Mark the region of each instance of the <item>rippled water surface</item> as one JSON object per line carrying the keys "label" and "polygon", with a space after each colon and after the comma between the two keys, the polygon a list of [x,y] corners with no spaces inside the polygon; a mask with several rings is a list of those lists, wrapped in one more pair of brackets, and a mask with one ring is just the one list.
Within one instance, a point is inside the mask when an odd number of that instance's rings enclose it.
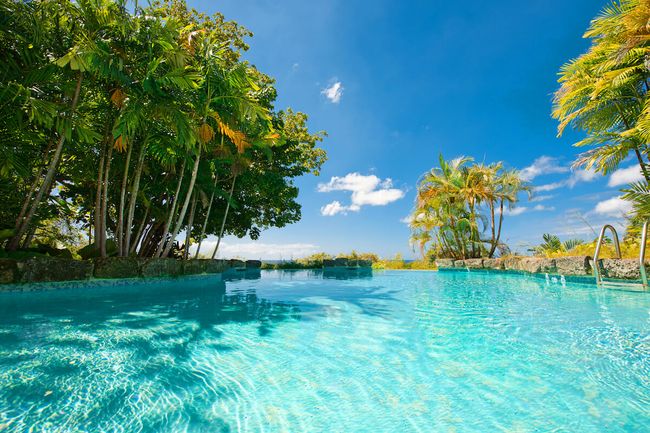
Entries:
{"label": "rippled water surface", "polygon": [[0,431],[25,432],[518,432],[650,432],[650,294],[609,291],[586,285],[548,286],[544,281],[504,275],[416,272],[334,273],[298,272],[241,273],[219,280],[218,276],[118,288],[74,289],[46,293],[0,294]]}

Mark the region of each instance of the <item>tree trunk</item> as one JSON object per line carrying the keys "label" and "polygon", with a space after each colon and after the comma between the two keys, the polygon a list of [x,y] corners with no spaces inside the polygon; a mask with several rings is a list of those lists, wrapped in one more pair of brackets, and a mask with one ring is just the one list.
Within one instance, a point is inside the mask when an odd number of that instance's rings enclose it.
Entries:
{"label": "tree trunk", "polygon": [[101,248],[101,241],[102,237],[101,234],[102,226],[101,228],[102,206],[101,208],[102,200],[102,190],[103,192],[102,184],[104,179],[103,174],[105,163],[105,155],[106,149],[105,142],[102,142],[102,146],[100,150],[100,158],[98,171],[96,192],[94,210],[94,224],[95,246],[95,250],[99,251]]}
{"label": "tree trunk", "polygon": [[195,190],[193,202],[190,211],[189,219],[186,230],[186,236],[184,254],[183,256],[184,260],[187,260],[189,256],[189,249],[194,218],[198,195]]}
{"label": "tree trunk", "polygon": [[102,237],[100,247],[100,253],[102,258],[107,257],[106,245],[107,243],[107,224],[106,224],[108,208],[108,195],[107,197],[112,155],[113,146],[111,144],[109,139],[107,143],[108,147],[108,151],[106,159],[103,186],[102,209],[101,226],[101,235]]}
{"label": "tree trunk", "polygon": [[218,180],[218,174],[216,174],[215,179],[213,183],[213,187],[208,208],[206,212],[206,216],[203,224],[201,234],[199,237],[199,241],[196,253],[194,258],[197,259],[199,254],[202,242],[204,237],[211,210],[213,203],[215,192],[216,187]]}
{"label": "tree trunk", "polygon": [[230,205],[232,198],[235,184],[237,176],[234,175],[229,193],[229,197],[222,222],[218,239],[214,250],[211,258],[214,259],[217,253],[224,232],[226,221],[229,211]]}
{"label": "tree trunk", "polygon": [[[59,164],[66,134],[62,133],[59,138],[54,154],[48,168],[46,176],[23,222],[7,246],[8,251],[15,251],[18,247],[21,239],[29,227],[36,210],[40,205],[45,192],[51,184]],[[81,71],[78,77],[74,95],[71,103],[70,118],[72,118],[73,114],[76,109],[81,89],[82,77]]]}
{"label": "tree trunk", "polygon": [[124,211],[126,196],[126,192],[128,180],[128,175],[133,145],[128,143],[128,148],[123,175],[120,196],[120,200],[118,212],[118,219],[116,233],[116,239],[118,247],[118,256],[128,256],[128,251],[124,252],[124,238],[123,234],[124,218]]}
{"label": "tree trunk", "polygon": [[[28,209],[31,202],[33,196],[37,189],[40,182],[42,182],[42,176],[46,165],[44,164],[39,168],[38,172],[35,176],[33,181],[30,187],[28,194],[23,203],[20,213],[16,219],[15,230],[18,231],[20,227],[24,220],[25,215]],[[43,156],[43,162],[47,161],[51,148],[53,144],[53,140],[50,140],[47,146]]]}
{"label": "tree trunk", "polygon": [[137,198],[137,194],[139,189],[139,184],[145,157],[145,152],[148,139],[144,139],[138,158],[135,174],[135,177],[132,186],[131,195],[129,203],[129,208],[127,218],[127,224],[125,228],[125,251],[129,251],[130,247],[131,233]]}
{"label": "tree trunk", "polygon": [[490,206],[491,228],[491,248],[488,255],[489,258],[492,258],[495,250],[497,242],[496,243],[495,222],[495,209],[494,202],[490,200]]}
{"label": "tree trunk", "polygon": [[491,252],[491,258],[498,245],[501,233],[502,227],[503,218],[504,206],[504,201],[502,200],[500,201],[499,214],[499,219],[498,228],[493,248]]}
{"label": "tree trunk", "polygon": [[134,239],[134,243],[131,247],[131,251],[127,252],[127,256],[132,253],[134,253],[137,249],[139,243],[140,243],[143,232],[145,226],[148,222],[148,217],[150,209],[148,206],[145,210],[145,215],[144,215],[139,228]]}
{"label": "tree trunk", "polygon": [[167,220],[164,227],[163,234],[160,244],[158,246],[154,255],[156,257],[161,257],[165,246],[170,227],[172,226],[173,219],[175,215],[178,202],[186,165],[186,159],[183,159],[181,170],[175,193],[173,197],[173,201],[169,204],[171,205],[168,216]]}
{"label": "tree trunk", "polygon": [[166,257],[169,253],[173,244],[173,242],[180,231],[183,222],[189,205],[198,173],[199,166],[201,155],[201,146],[199,146],[192,173],[188,189],[183,205],[182,209],[178,217],[177,222],[173,231],[171,235],[171,238],[168,243],[164,250],[163,256]]}

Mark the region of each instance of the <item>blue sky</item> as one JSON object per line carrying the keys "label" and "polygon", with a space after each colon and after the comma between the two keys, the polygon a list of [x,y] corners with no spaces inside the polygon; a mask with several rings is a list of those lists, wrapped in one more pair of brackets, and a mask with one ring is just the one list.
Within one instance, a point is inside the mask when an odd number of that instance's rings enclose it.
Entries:
{"label": "blue sky", "polygon": [[[571,131],[558,140],[556,133],[557,122],[550,116],[552,94],[557,87],[557,73],[561,64],[585,51],[589,43],[581,37],[591,20],[606,3],[596,0],[467,1],[460,3],[439,0],[419,1],[224,0],[219,2],[190,0],[190,5],[205,12],[221,12],[254,32],[246,59],[277,80],[278,97],[277,108],[291,107],[309,114],[312,131],[326,130],[329,136],[323,144],[329,156],[320,176],[297,179],[304,216],[298,224],[266,231],[257,242],[228,237],[220,255],[253,258],[291,258],[314,252],[372,251],[388,257],[401,252],[406,258],[415,256],[408,243],[409,231],[403,220],[410,212],[414,200],[416,183],[421,174],[437,164],[439,152],[449,159],[464,154],[483,162],[504,161],[508,166],[521,169],[538,189],[536,202],[522,201],[505,222],[505,241],[520,251],[540,241],[542,233],[551,232],[566,237],[594,237],[590,225],[596,230],[606,221],[621,221],[626,205],[618,200],[620,184],[638,176],[635,167],[609,177],[568,169],[579,150],[570,145],[581,137]],[[630,160],[620,167],[624,168],[634,165]]]}

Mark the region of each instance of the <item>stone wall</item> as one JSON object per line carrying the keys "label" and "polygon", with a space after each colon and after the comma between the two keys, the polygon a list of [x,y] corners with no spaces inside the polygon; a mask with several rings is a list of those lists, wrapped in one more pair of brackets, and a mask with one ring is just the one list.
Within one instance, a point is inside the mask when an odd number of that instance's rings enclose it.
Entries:
{"label": "stone wall", "polygon": [[[572,276],[583,276],[592,275],[591,260],[589,256],[551,258],[512,256],[507,258],[485,259],[469,259],[463,260],[441,259],[436,260],[438,267],[442,269],[451,268],[476,269],[507,270],[531,273],[545,273]],[[625,273],[617,271],[617,275]],[[620,269],[620,265],[615,269]]]}
{"label": "stone wall", "polygon": [[261,265],[260,261],[252,260],[248,261],[230,260],[192,260],[184,261],[166,258],[99,258],[91,260],[76,260],[48,257],[39,257],[21,261],[10,259],[0,259],[0,284],[16,284],[46,282],[79,281],[97,279],[147,278],[221,273],[233,268],[259,269]]}

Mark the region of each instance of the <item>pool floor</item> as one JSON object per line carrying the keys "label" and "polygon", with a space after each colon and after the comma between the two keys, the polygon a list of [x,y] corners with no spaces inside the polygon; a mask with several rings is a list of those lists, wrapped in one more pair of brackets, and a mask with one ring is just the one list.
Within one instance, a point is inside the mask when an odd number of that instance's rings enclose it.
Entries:
{"label": "pool floor", "polygon": [[565,287],[522,276],[479,274],[460,272],[253,271],[213,277],[173,280],[114,288],[82,288],[35,293],[0,293],[0,432],[510,432],[650,432],[650,294],[606,290],[587,285],[569,284]]}

